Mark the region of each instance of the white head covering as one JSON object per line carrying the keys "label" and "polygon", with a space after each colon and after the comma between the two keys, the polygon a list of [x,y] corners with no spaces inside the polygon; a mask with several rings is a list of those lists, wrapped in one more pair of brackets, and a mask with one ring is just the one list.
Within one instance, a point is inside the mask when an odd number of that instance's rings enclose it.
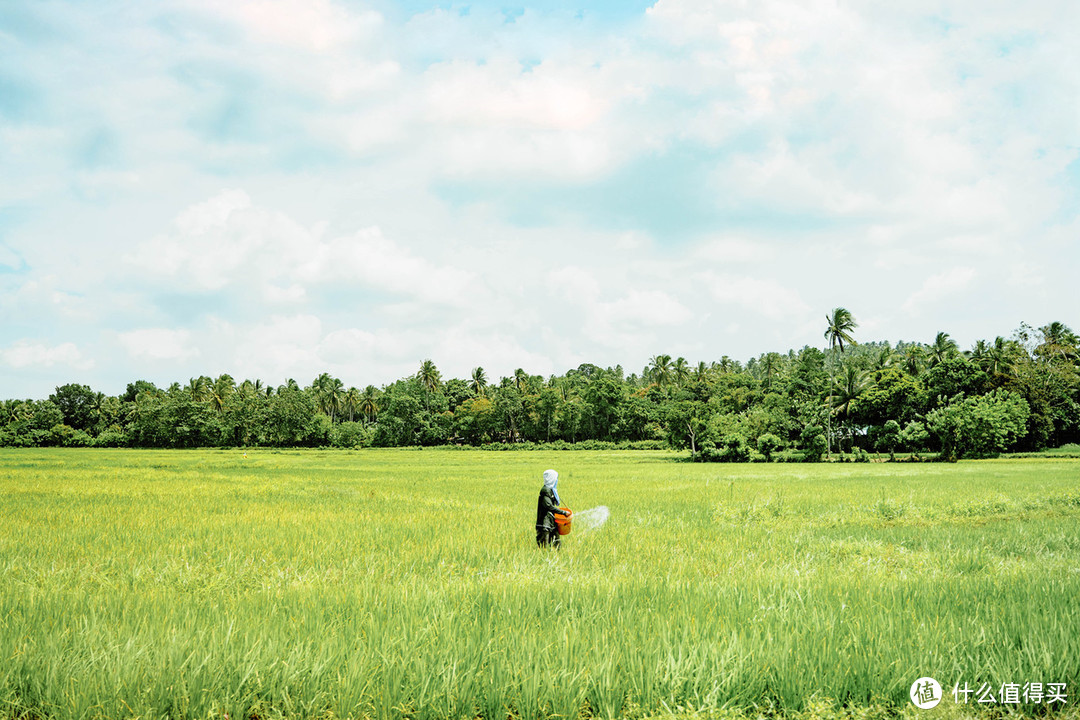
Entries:
{"label": "white head covering", "polygon": [[561,505],[561,501],[557,492],[558,474],[554,469],[548,469],[543,472],[544,487],[549,489],[553,492],[556,502]]}

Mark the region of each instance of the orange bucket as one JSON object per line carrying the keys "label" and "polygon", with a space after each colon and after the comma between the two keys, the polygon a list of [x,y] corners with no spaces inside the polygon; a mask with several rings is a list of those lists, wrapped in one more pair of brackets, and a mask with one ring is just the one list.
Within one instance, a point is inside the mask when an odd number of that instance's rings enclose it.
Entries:
{"label": "orange bucket", "polygon": [[570,514],[564,516],[557,513],[554,516],[559,535],[568,535],[571,531],[572,511],[566,507],[559,508],[566,511]]}

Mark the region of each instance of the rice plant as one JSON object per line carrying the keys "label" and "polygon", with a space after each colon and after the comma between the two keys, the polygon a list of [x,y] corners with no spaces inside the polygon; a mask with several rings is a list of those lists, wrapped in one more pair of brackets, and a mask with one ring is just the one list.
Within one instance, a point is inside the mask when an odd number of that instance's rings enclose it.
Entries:
{"label": "rice plant", "polygon": [[[956,704],[953,684],[1064,683],[1071,694],[1080,688],[1080,541],[1076,489],[1080,460],[1012,460],[933,465],[689,465],[663,452],[292,451],[154,451],[54,450],[0,451],[0,717],[101,718],[500,718],[642,717],[647,715],[839,717],[918,713],[907,696],[914,679],[936,677],[947,693],[938,715],[1074,713],[1068,703]],[[533,539],[533,515],[543,469],[559,468],[562,499],[576,509],[608,506],[611,518],[598,530],[568,535],[561,551],[539,551]]]}

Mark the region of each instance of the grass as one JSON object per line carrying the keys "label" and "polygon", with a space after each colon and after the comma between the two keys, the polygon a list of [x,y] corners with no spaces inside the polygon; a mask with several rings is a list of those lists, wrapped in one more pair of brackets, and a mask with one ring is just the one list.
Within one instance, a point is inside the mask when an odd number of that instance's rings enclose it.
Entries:
{"label": "grass", "polygon": [[[433,718],[636,717],[671,714],[690,717],[867,717],[919,714],[906,696],[913,680],[929,674],[950,691],[955,683],[1065,682],[1071,694],[1080,688],[1080,533],[1080,460],[1009,460],[949,464],[711,465],[680,463],[664,452],[468,453],[450,450],[324,451],[152,451],[0,450],[0,717],[111,718],[310,717]],[[607,504],[612,518],[600,531],[570,534],[561,552],[538,552],[532,530],[541,471],[558,468],[563,499],[577,510]],[[1003,710],[957,705],[948,693],[934,717],[963,717]],[[1022,714],[1076,715],[1068,705],[1019,705]]]}

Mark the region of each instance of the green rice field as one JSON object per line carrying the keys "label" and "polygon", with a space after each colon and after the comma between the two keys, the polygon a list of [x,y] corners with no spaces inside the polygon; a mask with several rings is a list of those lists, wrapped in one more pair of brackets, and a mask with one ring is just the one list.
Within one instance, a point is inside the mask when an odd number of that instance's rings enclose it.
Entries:
{"label": "green rice field", "polygon": [[[489,452],[460,450],[266,451],[41,450],[0,450],[0,718],[386,718],[849,717],[1077,716],[1080,678],[1080,459],[1032,459],[930,464],[688,464],[665,452]],[[573,530],[559,552],[535,546],[533,524],[542,470],[558,469],[562,499],[575,510],[607,505],[611,519],[595,531]],[[908,697],[912,682],[926,675],[940,681],[945,697],[934,710],[918,710]],[[992,688],[993,704],[953,693],[962,686]],[[1005,703],[1006,685],[1033,691],[1037,683],[1044,694]],[[1066,702],[1049,701],[1050,684],[1067,693]]]}

